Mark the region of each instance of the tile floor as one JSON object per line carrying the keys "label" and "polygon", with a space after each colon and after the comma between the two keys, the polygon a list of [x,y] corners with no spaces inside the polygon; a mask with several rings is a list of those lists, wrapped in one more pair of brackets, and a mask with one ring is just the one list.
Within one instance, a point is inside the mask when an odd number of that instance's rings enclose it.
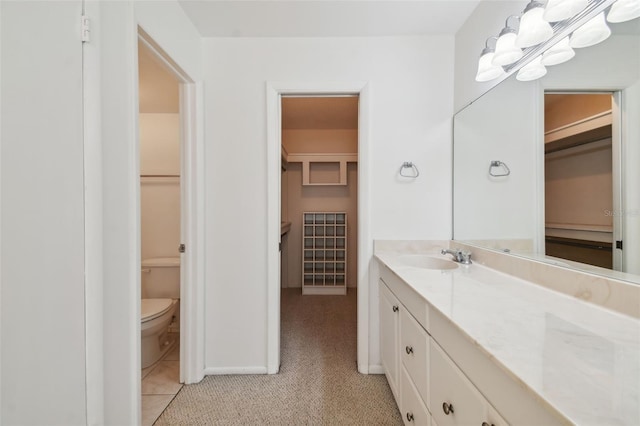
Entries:
{"label": "tile floor", "polygon": [[175,345],[159,362],[152,366],[142,370],[142,426],[150,426],[153,424],[183,386],[179,381],[179,339],[176,339]]}

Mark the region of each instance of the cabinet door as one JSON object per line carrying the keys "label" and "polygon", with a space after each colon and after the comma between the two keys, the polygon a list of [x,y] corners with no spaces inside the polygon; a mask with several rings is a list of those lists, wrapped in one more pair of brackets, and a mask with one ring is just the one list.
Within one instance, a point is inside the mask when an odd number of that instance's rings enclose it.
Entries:
{"label": "cabinet door", "polygon": [[441,426],[454,425],[482,425],[486,423],[490,425],[499,426],[507,424],[467,378],[436,343],[432,340],[430,346],[430,387],[429,391],[431,412],[434,420]]}
{"label": "cabinet door", "polygon": [[399,313],[401,305],[397,299],[382,280],[379,280],[379,290],[380,330],[382,363],[386,376],[395,398],[399,402],[398,393],[398,377],[399,359],[398,355],[399,341],[398,333],[399,325]]}
{"label": "cabinet door", "polygon": [[404,424],[408,426],[429,426],[431,423],[431,417],[411,378],[405,367],[401,365],[400,369],[401,371],[400,384],[402,399],[400,409]]}
{"label": "cabinet door", "polygon": [[419,323],[413,317],[405,308],[400,313],[400,356],[402,363],[406,368],[409,375],[413,381],[422,399],[427,403],[428,401],[428,354],[429,336]]}

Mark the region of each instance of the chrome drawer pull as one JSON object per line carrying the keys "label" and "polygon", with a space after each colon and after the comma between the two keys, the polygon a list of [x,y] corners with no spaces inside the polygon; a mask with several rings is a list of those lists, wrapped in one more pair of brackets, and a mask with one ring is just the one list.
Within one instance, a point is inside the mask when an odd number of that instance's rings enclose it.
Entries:
{"label": "chrome drawer pull", "polygon": [[407,420],[410,422],[412,422],[414,419],[414,415],[412,413],[408,412],[407,411],[406,416]]}
{"label": "chrome drawer pull", "polygon": [[405,349],[407,354],[412,354],[413,352],[413,348],[409,346],[405,346],[407,347]]}
{"label": "chrome drawer pull", "polygon": [[486,422],[483,422],[481,426],[496,426],[492,423],[490,424]]}
{"label": "chrome drawer pull", "polygon": [[394,313],[395,312],[398,312],[399,308],[397,305],[393,305],[392,309]]}
{"label": "chrome drawer pull", "polygon": [[454,409],[452,404],[445,402],[443,402],[442,406],[443,410],[446,415],[452,414],[454,413]]}

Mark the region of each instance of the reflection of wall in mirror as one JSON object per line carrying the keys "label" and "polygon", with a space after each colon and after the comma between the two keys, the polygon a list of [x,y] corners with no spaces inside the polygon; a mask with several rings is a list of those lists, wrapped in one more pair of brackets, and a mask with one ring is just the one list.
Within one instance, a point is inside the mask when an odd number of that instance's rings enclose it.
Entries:
{"label": "reflection of wall in mirror", "polygon": [[[525,84],[510,78],[456,115],[454,122],[454,224],[454,238],[458,240],[527,240],[530,248],[536,239],[535,199],[530,195],[535,192],[536,178],[535,164],[532,160],[535,156],[541,130],[536,121],[537,92],[535,83]],[[496,159],[507,164],[511,171],[510,176],[495,178],[488,175],[489,163]],[[514,249],[507,244],[505,248]]]}

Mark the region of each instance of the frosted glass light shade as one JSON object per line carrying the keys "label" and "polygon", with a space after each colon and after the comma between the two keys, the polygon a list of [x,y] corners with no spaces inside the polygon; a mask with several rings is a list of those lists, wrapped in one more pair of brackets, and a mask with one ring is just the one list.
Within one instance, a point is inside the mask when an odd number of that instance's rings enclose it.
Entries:
{"label": "frosted glass light shade", "polygon": [[613,4],[607,16],[607,21],[614,23],[618,23],[628,21],[640,17],[640,0],[619,0]]}
{"label": "frosted glass light shade", "polygon": [[520,20],[520,24],[518,34],[516,40],[516,46],[522,48],[532,47],[545,41],[553,36],[553,30],[549,23],[543,19],[544,7],[543,3],[536,1],[531,1],[526,7],[523,15]]}
{"label": "frosted glass light shade", "polygon": [[574,31],[570,38],[570,46],[573,48],[582,48],[592,46],[601,42],[608,38],[611,34],[611,29],[606,25],[604,12],[602,12]]}
{"label": "frosted glass light shade", "polygon": [[548,0],[543,16],[544,19],[549,22],[557,22],[565,20],[572,17],[579,12],[585,9],[588,4],[588,0]]}
{"label": "frosted glass light shade", "polygon": [[575,56],[575,52],[569,44],[569,37],[564,38],[542,54],[542,65],[548,66],[560,64],[569,60]]}
{"label": "frosted glass light shade", "polygon": [[515,30],[511,28],[504,28],[501,32],[496,44],[496,46],[492,64],[499,66],[509,65],[520,59],[523,55],[522,49],[521,49],[514,44],[517,36]]}
{"label": "frosted glass light shade", "polygon": [[489,81],[504,75],[505,73],[504,69],[500,66],[493,65],[492,63],[494,55],[493,49],[485,49],[479,60],[478,70],[476,75],[475,80],[479,82],[484,82]]}
{"label": "frosted glass light shade", "polygon": [[547,72],[546,67],[542,63],[542,56],[539,56],[519,70],[515,78],[520,81],[530,81],[535,80],[544,76]]}

